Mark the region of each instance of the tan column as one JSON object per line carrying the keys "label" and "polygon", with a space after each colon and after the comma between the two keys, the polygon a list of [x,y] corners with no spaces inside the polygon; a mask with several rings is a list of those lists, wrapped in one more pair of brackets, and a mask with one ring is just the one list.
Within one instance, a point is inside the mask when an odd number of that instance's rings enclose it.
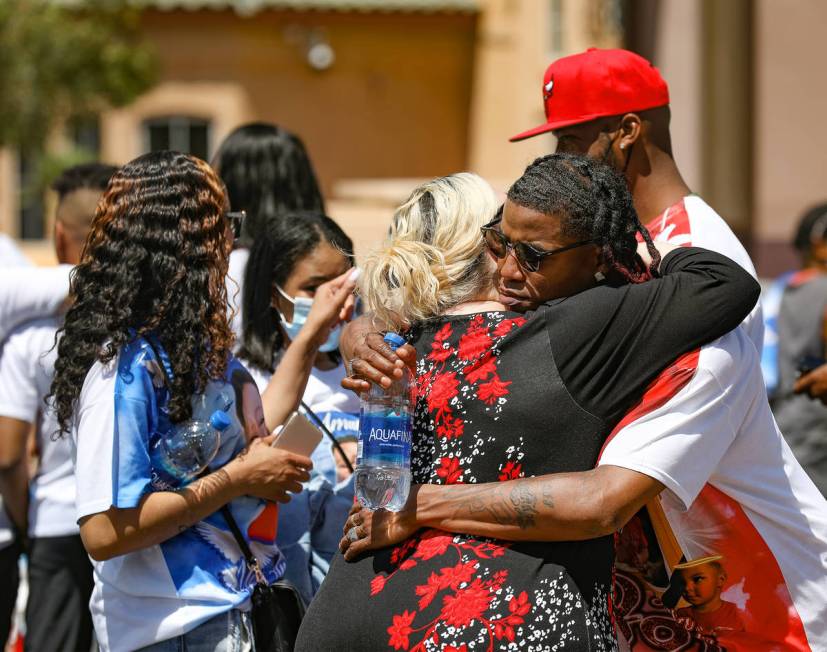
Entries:
{"label": "tan column", "polygon": [[517,177],[531,160],[549,151],[553,141],[552,136],[542,136],[517,144],[508,143],[508,137],[544,122],[541,92],[542,76],[550,60],[548,43],[550,34],[548,3],[534,0],[483,0],[478,25],[469,131],[469,167],[502,188]]}
{"label": "tan column", "polygon": [[15,238],[19,232],[19,225],[17,217],[19,204],[19,183],[16,152],[8,148],[0,149],[0,231]]}
{"label": "tan column", "polygon": [[742,239],[749,238],[752,207],[752,12],[750,0],[703,0],[704,52],[703,76],[705,88],[703,143],[704,165],[702,182],[704,197],[727,221],[733,229]]}

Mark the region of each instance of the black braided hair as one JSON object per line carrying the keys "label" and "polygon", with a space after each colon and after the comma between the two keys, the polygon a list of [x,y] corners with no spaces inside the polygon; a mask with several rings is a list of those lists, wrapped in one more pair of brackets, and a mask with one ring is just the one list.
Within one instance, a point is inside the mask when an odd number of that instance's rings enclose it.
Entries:
{"label": "black braided hair", "polygon": [[[632,203],[632,198],[624,178],[612,168],[590,158],[568,154],[551,154],[537,159],[527,167],[522,176],[512,185],[507,194],[509,200],[515,204],[560,218],[563,234],[579,240],[597,239],[602,245],[602,257],[609,270],[627,282],[637,283],[657,275],[660,257],[648,231],[641,223]],[[637,233],[641,234],[652,257],[652,264],[647,268],[637,253]]]}

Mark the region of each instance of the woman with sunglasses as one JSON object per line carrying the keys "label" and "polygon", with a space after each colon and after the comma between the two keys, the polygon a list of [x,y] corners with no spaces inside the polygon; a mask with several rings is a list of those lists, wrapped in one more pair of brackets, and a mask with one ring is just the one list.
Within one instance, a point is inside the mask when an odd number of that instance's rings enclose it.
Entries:
{"label": "woman with sunglasses", "polygon": [[[256,557],[265,579],[271,582],[283,576],[285,561],[275,544],[276,502],[286,503],[309,477],[311,459],[274,448],[261,417],[256,424],[243,424],[238,415],[263,414],[258,392],[236,392],[233,387],[253,383],[249,373],[231,354],[233,339],[227,317],[225,279],[232,240],[227,198],[220,180],[205,162],[184,154],[158,151],[135,159],[115,173],[98,207],[81,261],[72,274],[72,302],[61,333],[51,398],[62,434],[71,434],[75,449],[78,518],[83,543],[95,563],[95,583],[90,605],[98,643],[103,650],[252,650],[248,611],[257,573],[246,565],[225,514],[219,511],[225,505]],[[192,418],[206,422],[218,412],[230,423],[221,433],[217,449],[204,453],[208,466],[199,477],[186,484],[155,455],[177,424]],[[339,307],[353,288],[342,277],[320,289],[337,297],[320,303],[285,369],[296,380],[306,351],[316,349],[339,317]],[[293,409],[298,398],[286,391],[272,400],[281,419]]]}
{"label": "woman with sunglasses", "polygon": [[[395,218],[388,246],[364,266],[365,295],[377,318],[409,324],[408,338],[417,355],[418,396],[413,429],[412,472],[415,484],[409,502],[399,514],[353,509],[341,545],[345,558],[337,558],[303,623],[297,650],[400,649],[536,649],[610,650],[616,648],[611,612],[613,533],[663,487],[656,480],[616,467],[594,469],[602,444],[653,378],[676,357],[735,328],[755,304],[759,290],[753,279],[730,260],[698,248],[669,251],[662,260],[639,222],[623,179],[600,163],[572,156],[554,155],[536,160],[510,189],[501,219],[483,229],[485,238],[469,238],[487,219],[467,209],[468,189],[458,187],[453,202],[421,189]],[[380,355],[371,351],[353,370],[389,383],[394,366],[382,380]],[[494,288],[487,273],[496,265]],[[336,598],[347,590],[347,605]],[[462,286],[471,277],[484,282]],[[364,390],[363,380],[349,385]],[[638,248],[638,233],[647,243]]]}

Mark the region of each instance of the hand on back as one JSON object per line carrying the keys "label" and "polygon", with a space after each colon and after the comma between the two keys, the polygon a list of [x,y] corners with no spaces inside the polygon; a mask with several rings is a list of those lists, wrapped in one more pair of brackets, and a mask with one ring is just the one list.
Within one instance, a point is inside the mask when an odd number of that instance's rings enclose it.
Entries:
{"label": "hand on back", "polygon": [[368,316],[350,323],[343,332],[340,348],[347,362],[348,375],[342,382],[342,387],[358,394],[367,391],[372,383],[388,388],[394,380],[402,379],[404,366],[408,366],[414,373],[416,364],[416,351],[411,345],[406,344],[393,351],[384,341],[382,334],[373,330]]}

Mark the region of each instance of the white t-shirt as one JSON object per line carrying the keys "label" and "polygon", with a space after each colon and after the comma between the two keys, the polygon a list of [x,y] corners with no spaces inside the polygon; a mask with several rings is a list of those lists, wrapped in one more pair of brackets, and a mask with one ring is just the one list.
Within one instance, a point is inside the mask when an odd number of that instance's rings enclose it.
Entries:
{"label": "white t-shirt", "polygon": [[[347,436],[358,437],[360,403],[357,396],[341,387],[341,382],[346,376],[345,364],[341,363],[332,370],[323,371],[313,367],[302,399],[319,418],[337,439]],[[323,475],[333,487],[337,485],[335,459],[333,456],[330,439],[324,436],[312,456],[315,471]],[[249,370],[255,380],[260,392],[264,391],[272,377],[271,373],[249,365]]]}
{"label": "white t-shirt", "polygon": [[[748,254],[729,226],[703,199],[695,195],[688,195],[679,202],[668,208],[659,216],[646,225],[655,242],[664,242],[675,245],[701,247],[724,255],[737,263],[757,279],[756,271]],[[741,325],[760,353],[763,347],[764,327],[761,303],[759,301]]]}
{"label": "white t-shirt", "polygon": [[785,641],[794,650],[827,650],[827,502],[795,459],[777,427],[768,404],[757,352],[740,328],[714,342],[682,357],[656,381],[607,441],[598,464],[628,468],[658,479],[668,488],[659,499],[666,517],[687,562],[719,554],[727,575],[720,598],[733,604],[747,633],[730,633],[732,649],[783,649],[765,646],[768,641]]}
{"label": "white t-shirt", "polygon": [[0,267],[19,267],[32,266],[31,262],[23,253],[12,238],[4,234],[0,233]]}
{"label": "white t-shirt", "polygon": [[[219,511],[163,543],[94,564],[95,583],[89,606],[101,650],[133,650],[186,633],[209,619],[235,608],[247,611],[255,576],[246,566],[239,547]],[[108,510],[112,506],[125,509],[136,507],[153,488],[152,483],[157,474],[149,452],[171,425],[166,408],[168,394],[156,355],[143,338],[124,347],[116,360],[105,366],[96,361],[85,378],[75,416],[74,431],[78,519]],[[245,392],[244,386],[255,384],[239,361],[232,358],[223,381],[211,381],[202,395],[193,400],[193,418],[205,420],[216,410],[224,410],[232,424],[221,433],[220,448],[209,469],[220,468],[247,446],[243,419],[262,410],[257,392]],[[282,578],[286,562],[275,544],[277,505],[254,498],[241,497],[228,504],[269,582]],[[162,352],[161,364],[169,364]]]}
{"label": "white t-shirt", "polygon": [[243,285],[246,268],[249,257],[249,249],[244,248],[233,250],[230,255],[226,284],[228,301],[228,311],[231,316],[231,328],[236,337],[236,343],[241,341],[243,325],[242,320]]}
{"label": "white t-shirt", "polygon": [[16,326],[29,320],[54,314],[65,300],[69,292],[69,276],[72,266],[68,265],[60,265],[55,267],[20,267],[4,269],[0,277],[0,341],[4,340],[10,331]]}
{"label": "white t-shirt", "polygon": [[75,487],[72,457],[72,445],[69,436],[57,437],[58,425],[53,410],[45,408],[44,398],[48,395],[53,376],[57,351],[54,345],[59,322],[54,317],[27,323],[15,329],[9,336],[0,351],[0,415],[35,424],[39,459],[37,471],[30,483],[30,500],[28,513],[30,537],[52,537],[72,535],[79,532],[75,516]]}

